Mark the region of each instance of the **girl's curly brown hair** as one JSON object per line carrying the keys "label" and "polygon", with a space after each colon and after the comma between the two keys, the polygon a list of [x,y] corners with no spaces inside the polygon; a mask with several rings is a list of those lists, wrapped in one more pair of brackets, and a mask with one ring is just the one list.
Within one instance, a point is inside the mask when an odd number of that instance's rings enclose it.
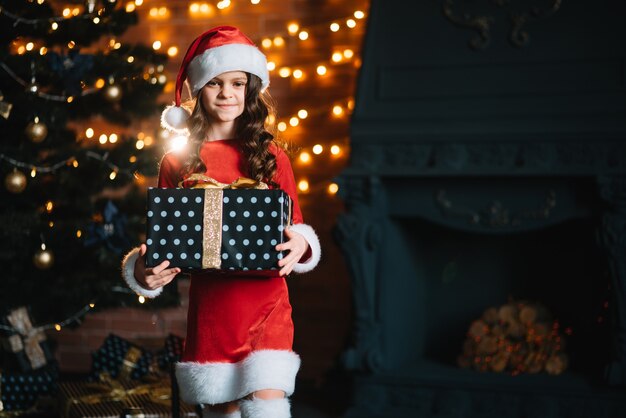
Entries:
{"label": "girl's curly brown hair", "polygon": [[[262,84],[260,77],[246,72],[247,78],[245,97],[245,104],[243,112],[235,121],[237,143],[244,156],[245,166],[240,168],[251,178],[274,185],[273,178],[276,171],[276,156],[270,152],[270,146],[274,141],[274,136],[266,130],[265,122],[269,115],[274,113],[274,107],[273,102],[268,92],[261,92]],[[205,139],[210,123],[202,104],[202,100],[196,99],[193,105],[193,110],[188,122],[189,132],[188,154],[183,167],[183,174],[188,174],[205,171],[206,167],[200,158],[200,148]]]}

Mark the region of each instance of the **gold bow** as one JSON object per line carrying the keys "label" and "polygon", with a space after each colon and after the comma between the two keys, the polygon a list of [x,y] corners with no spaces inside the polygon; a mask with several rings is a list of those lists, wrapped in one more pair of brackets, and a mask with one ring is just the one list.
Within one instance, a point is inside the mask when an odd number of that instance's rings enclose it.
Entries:
{"label": "gold bow", "polygon": [[125,388],[120,381],[111,378],[108,373],[103,373],[99,375],[100,381],[99,383],[88,384],[87,387],[91,389],[101,391],[102,393],[70,397],[65,404],[65,417],[69,417],[72,406],[76,405],[85,404],[91,405],[106,402],[125,402],[129,405],[129,397],[136,395],[147,395],[150,402],[168,406],[170,406],[171,396],[171,391],[170,387],[162,382],[141,385],[128,389]]}
{"label": "gold bow", "polygon": [[6,317],[11,326],[16,330],[19,335],[10,336],[7,342],[11,351],[15,352],[24,351],[31,365],[32,369],[37,369],[45,365],[47,361],[40,343],[46,340],[46,336],[42,328],[35,328],[33,326],[26,307],[20,307],[10,312]]}
{"label": "gold bow", "polygon": [[230,184],[220,182],[212,178],[199,173],[195,173],[177,183],[179,187],[183,187],[185,182],[197,182],[188,188],[217,189],[260,189],[265,190],[269,188],[266,183],[243,177],[238,178]]}

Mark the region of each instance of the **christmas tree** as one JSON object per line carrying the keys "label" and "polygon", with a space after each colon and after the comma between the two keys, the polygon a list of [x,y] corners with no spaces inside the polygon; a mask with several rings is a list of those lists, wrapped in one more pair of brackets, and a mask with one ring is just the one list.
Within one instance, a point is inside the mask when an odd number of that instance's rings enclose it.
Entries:
{"label": "christmas tree", "polygon": [[[47,0],[0,0],[0,136],[0,254],[3,270],[0,285],[0,305],[4,310],[23,305],[28,306],[39,321],[59,322],[93,301],[98,307],[138,303],[136,296],[124,290],[119,271],[121,258],[127,250],[141,241],[144,228],[145,193],[141,186],[146,176],[154,175],[160,154],[132,129],[140,119],[153,118],[161,111],[157,101],[166,81],[163,71],[167,56],[156,52],[149,46],[122,44],[118,38],[130,26],[137,22],[137,13],[114,0],[93,0],[56,2]],[[155,303],[172,303],[171,296]]]}

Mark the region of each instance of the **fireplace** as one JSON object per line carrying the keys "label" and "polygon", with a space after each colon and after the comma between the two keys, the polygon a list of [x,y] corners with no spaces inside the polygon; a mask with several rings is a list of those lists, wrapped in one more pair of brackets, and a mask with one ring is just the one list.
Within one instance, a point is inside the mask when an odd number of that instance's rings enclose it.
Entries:
{"label": "fireplace", "polygon": [[[526,2],[410,2],[373,0],[371,7],[352,127],[351,162],[338,179],[346,210],[337,220],[336,237],[350,269],[355,310],[351,345],[343,355],[343,365],[354,375],[354,400],[346,417],[626,417],[626,173],[626,86],[624,4],[613,0],[591,5],[582,1],[539,1],[532,7]],[[501,305],[511,299],[538,302],[548,307],[567,333],[568,371],[555,377],[544,373],[514,376],[461,369],[455,364],[469,325],[488,307]],[[581,41],[579,26],[591,28]],[[525,15],[528,24],[507,18]]]}

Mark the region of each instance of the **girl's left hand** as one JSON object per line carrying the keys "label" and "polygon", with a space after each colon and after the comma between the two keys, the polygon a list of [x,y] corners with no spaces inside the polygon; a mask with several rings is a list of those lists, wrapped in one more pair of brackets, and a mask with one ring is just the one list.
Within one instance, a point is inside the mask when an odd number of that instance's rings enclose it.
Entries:
{"label": "girl's left hand", "polygon": [[299,233],[291,231],[290,228],[285,228],[285,234],[289,240],[275,247],[277,251],[290,251],[283,259],[279,260],[278,265],[281,269],[279,273],[282,276],[288,275],[308,249],[309,245],[305,238]]}

